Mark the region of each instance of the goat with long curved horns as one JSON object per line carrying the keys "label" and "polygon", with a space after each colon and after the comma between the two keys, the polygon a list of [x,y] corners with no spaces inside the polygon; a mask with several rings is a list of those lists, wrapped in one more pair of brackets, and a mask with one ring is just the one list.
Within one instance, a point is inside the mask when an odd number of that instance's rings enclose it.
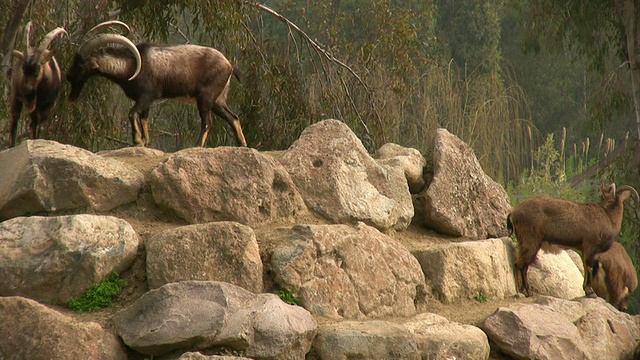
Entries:
{"label": "goat with long curved horns", "polygon": [[32,23],[28,21],[24,30],[24,52],[13,50],[14,59],[11,78],[11,85],[9,93],[10,111],[10,122],[9,147],[15,146],[16,141],[18,121],[20,117],[23,105],[25,106],[30,115],[29,135],[31,139],[37,138],[38,134],[39,123],[47,120],[51,109],[57,101],[62,82],[61,70],[55,56],[55,51],[48,48],[56,37],[68,34],[62,27],[57,27],[46,35],[37,47],[30,47],[30,38]]}
{"label": "goat with long curved horns", "polygon": [[[197,146],[205,146],[212,123],[211,111],[226,121],[231,127],[239,144],[243,146],[247,145],[238,117],[232,113],[226,102],[232,74],[238,77],[237,71],[221,52],[213,48],[195,45],[171,45],[144,43],[134,45],[127,37],[112,33],[93,36],[80,46],[67,76],[71,86],[70,100],[77,100],[84,85],[89,78],[96,75],[104,77],[116,83],[135,104],[129,113],[134,145],[145,146],[149,143],[148,120],[149,107],[155,102],[164,99],[176,99],[196,103],[201,120],[201,131]],[[129,26],[116,20],[99,24],[87,33],[92,33],[106,27],[117,26],[129,31]]]}
{"label": "goat with long curved horns", "polygon": [[637,191],[633,187],[626,185],[621,187],[616,191],[616,184],[611,184],[608,189],[601,187],[601,202],[597,204],[581,203],[545,196],[535,196],[524,201],[511,211],[507,218],[507,228],[514,233],[518,242],[518,256],[515,262],[516,278],[520,291],[527,296],[532,296],[527,278],[528,267],[535,259],[538,252],[541,248],[552,253],[558,253],[564,248],[571,248],[580,250],[585,271],[585,277],[583,287],[587,297],[597,297],[591,285],[592,279],[592,269],[598,265],[595,260],[597,254],[607,251],[620,233],[625,200],[631,195],[635,196],[636,205],[640,202],[640,198]]}

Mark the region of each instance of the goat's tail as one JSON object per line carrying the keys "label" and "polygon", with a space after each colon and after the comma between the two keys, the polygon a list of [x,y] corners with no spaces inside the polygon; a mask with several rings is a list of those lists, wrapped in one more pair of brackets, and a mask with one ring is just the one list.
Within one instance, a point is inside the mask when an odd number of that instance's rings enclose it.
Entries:
{"label": "goat's tail", "polygon": [[506,222],[508,233],[509,238],[513,233],[514,231],[513,224],[512,224],[510,216],[511,215],[510,213],[507,217]]}

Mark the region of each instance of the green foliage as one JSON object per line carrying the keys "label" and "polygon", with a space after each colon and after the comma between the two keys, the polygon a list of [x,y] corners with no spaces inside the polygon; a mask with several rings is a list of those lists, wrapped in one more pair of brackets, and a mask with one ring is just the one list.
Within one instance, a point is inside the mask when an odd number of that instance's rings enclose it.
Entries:
{"label": "green foliage", "polygon": [[83,295],[67,302],[67,307],[79,313],[88,312],[95,312],[107,307],[111,306],[113,298],[122,292],[122,291],[128,284],[125,280],[121,279],[118,273],[112,272],[110,275],[98,284],[94,286]]}
{"label": "green foliage", "polygon": [[290,305],[293,305],[302,306],[302,300],[297,297],[296,293],[298,290],[295,286],[291,291],[286,289],[280,289],[277,294],[282,301]]}
{"label": "green foliage", "polygon": [[488,301],[488,299],[486,295],[483,291],[479,291],[475,298],[477,301],[483,303]]}
{"label": "green foliage", "polygon": [[514,186],[509,186],[507,189],[511,199],[511,203],[515,206],[527,198],[536,195],[545,195],[557,197],[575,201],[584,201],[584,195],[579,191],[575,190],[567,180],[565,162],[557,148],[555,143],[553,134],[549,134],[545,142],[534,152],[533,157],[532,167],[529,171],[524,172],[518,183]]}

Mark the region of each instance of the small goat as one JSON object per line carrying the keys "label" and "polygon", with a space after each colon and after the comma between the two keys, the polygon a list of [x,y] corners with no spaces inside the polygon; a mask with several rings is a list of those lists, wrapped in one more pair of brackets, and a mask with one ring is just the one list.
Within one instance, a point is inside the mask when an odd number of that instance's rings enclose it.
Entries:
{"label": "small goat", "polygon": [[[226,102],[232,73],[238,78],[237,71],[221,52],[213,48],[194,45],[168,45],[145,43],[134,45],[127,37],[116,34],[100,34],[82,43],[66,76],[71,85],[70,101],[77,100],[86,81],[94,75],[102,76],[116,83],[135,104],[129,113],[134,145],[145,146],[149,143],[148,122],[149,107],[155,102],[164,99],[173,99],[196,103],[201,120],[201,129],[198,145],[204,148],[212,122],[212,111],[227,122],[231,126],[240,145],[247,146],[240,122],[237,116],[231,112]],[[99,24],[89,31],[88,34],[102,28],[115,25],[123,28],[128,32],[128,25],[118,21],[111,21]],[[118,44],[123,46],[110,46],[110,44]]]}
{"label": "small goat", "polygon": [[594,267],[596,254],[607,251],[620,231],[623,214],[624,201],[633,193],[637,204],[640,200],[636,190],[629,186],[621,186],[616,193],[616,187],[613,183],[608,189],[601,187],[602,199],[599,204],[578,203],[566,200],[544,196],[536,196],[526,200],[516,207],[507,217],[507,226],[510,232],[515,234],[518,241],[518,256],[515,262],[517,283],[520,291],[527,296],[531,296],[527,275],[529,265],[535,260],[538,250],[542,247],[545,251],[557,253],[564,248],[573,248],[581,251],[585,273],[585,281],[583,285],[587,297],[596,297],[591,285],[592,279],[591,269]]}
{"label": "small goat", "polygon": [[9,147],[15,146],[17,128],[23,105],[27,108],[31,118],[29,135],[31,139],[35,139],[38,134],[39,123],[48,119],[49,112],[57,101],[62,82],[61,72],[57,61],[54,56],[55,51],[47,48],[56,37],[67,33],[63,28],[59,27],[49,32],[40,43],[38,47],[31,47],[29,41],[32,25],[29,21],[24,28],[24,40],[25,52],[13,50],[14,57],[9,95],[10,107],[10,124]]}
{"label": "small goat", "polygon": [[596,294],[609,302],[620,311],[625,311],[631,299],[633,291],[637,288],[638,282],[636,271],[631,259],[621,244],[615,241],[609,250],[595,256],[596,263],[593,269],[593,288]]}

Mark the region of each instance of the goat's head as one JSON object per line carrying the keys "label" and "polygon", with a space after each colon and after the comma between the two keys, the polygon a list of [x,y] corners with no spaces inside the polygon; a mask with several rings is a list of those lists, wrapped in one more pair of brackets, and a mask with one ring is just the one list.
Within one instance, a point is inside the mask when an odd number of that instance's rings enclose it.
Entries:
{"label": "goat's head", "polygon": [[136,68],[129,80],[135,79],[140,72],[142,63],[139,51],[133,42],[124,36],[112,33],[106,34],[100,34],[90,38],[90,35],[98,30],[106,27],[117,26],[123,28],[128,34],[129,28],[125,23],[117,21],[109,21],[98,24],[86,33],[85,38],[89,39],[83,42],[74,58],[72,65],[67,74],[67,79],[71,85],[71,90],[69,98],[72,101],[76,100],[79,96],[85,83],[91,76],[95,75],[98,68],[98,65],[92,55],[93,52],[110,44],[120,45],[130,50],[134,57],[136,62]]}
{"label": "goat's head", "polygon": [[30,21],[25,27],[24,34],[25,52],[14,50],[14,55],[21,63],[22,77],[20,85],[21,91],[24,98],[24,104],[30,113],[35,110],[37,103],[36,95],[38,86],[44,75],[43,66],[53,59],[54,54],[55,56],[55,51],[48,48],[53,40],[58,36],[63,35],[67,35],[67,33],[63,28],[59,27],[49,32],[43,39],[37,48],[31,47],[29,42],[32,24]]}
{"label": "goat's head", "polygon": [[640,203],[640,197],[637,191],[632,187],[628,185],[624,185],[616,189],[616,184],[611,184],[607,189],[603,184],[601,187],[602,199],[600,204],[604,207],[610,207],[616,205],[616,204],[620,206],[626,199],[632,195],[634,195],[634,198],[637,204]]}

